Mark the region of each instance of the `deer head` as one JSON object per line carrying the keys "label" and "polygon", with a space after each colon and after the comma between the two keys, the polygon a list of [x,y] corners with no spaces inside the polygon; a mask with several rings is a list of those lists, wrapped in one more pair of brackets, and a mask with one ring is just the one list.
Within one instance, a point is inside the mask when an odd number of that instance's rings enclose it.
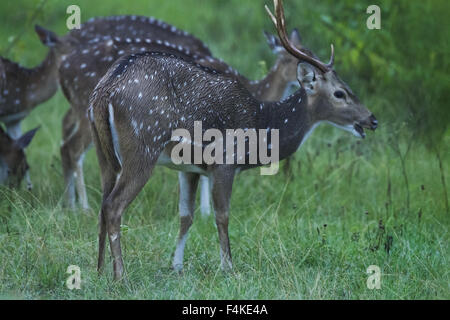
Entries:
{"label": "deer head", "polygon": [[300,85],[306,90],[308,97],[308,106],[315,122],[326,121],[336,126],[353,133],[357,137],[365,138],[364,128],[376,130],[378,123],[374,116],[359,100],[346,83],[342,81],[333,69],[334,59],[334,48],[331,44],[331,57],[329,63],[325,64],[313,55],[310,51],[305,48],[298,48],[288,37],[286,32],[285,23],[284,10],[282,4],[282,0],[274,0],[274,4],[276,16],[272,14],[269,8],[265,6],[266,10],[271,18],[277,30],[281,42],[286,50],[300,61],[297,68],[297,78]]}
{"label": "deer head", "polygon": [[12,188],[16,188],[20,186],[21,182],[26,174],[29,168],[24,151],[25,148],[29,145],[35,134],[38,128],[29,131],[19,138],[15,139],[11,138],[0,126],[0,185],[5,185]]}

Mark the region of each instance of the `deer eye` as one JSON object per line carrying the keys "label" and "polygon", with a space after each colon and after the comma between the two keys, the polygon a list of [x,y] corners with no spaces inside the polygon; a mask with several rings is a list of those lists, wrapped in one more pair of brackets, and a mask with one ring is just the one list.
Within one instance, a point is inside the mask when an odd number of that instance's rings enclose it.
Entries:
{"label": "deer eye", "polygon": [[334,96],[339,99],[341,99],[345,97],[345,95],[343,91],[339,90],[334,92]]}

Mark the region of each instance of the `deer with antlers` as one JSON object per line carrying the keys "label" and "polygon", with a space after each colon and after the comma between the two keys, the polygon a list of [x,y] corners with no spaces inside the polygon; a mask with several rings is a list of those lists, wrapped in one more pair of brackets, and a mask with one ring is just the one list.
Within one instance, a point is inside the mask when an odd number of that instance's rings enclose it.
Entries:
{"label": "deer with antlers", "polygon": [[[49,36],[45,37],[43,43],[48,46],[53,47],[65,42],[76,43],[73,49],[63,57],[64,61],[59,68],[59,76],[62,89],[71,106],[63,120],[63,142],[61,148],[61,153],[64,175],[66,183],[66,203],[71,207],[75,207],[75,199],[77,195],[81,207],[87,209],[88,204],[83,172],[83,163],[84,155],[92,140],[86,115],[89,95],[92,91],[100,78],[112,64],[116,60],[121,56],[135,52],[150,51],[168,52],[188,60],[192,60],[230,75],[239,80],[258,99],[270,101],[277,100],[286,95],[287,89],[295,83],[296,79],[295,67],[298,61],[284,49],[277,37],[265,32],[266,39],[270,47],[277,55],[277,59],[274,65],[265,77],[258,81],[251,81],[240,74],[220,59],[212,57],[208,48],[198,39],[163,22],[150,18],[131,16],[119,16],[102,19],[95,19],[88,22],[79,30],[71,32],[71,37],[55,38],[53,33],[49,32]],[[209,212],[209,191],[208,178],[202,180],[201,207],[202,214]],[[290,41],[300,47],[300,38],[296,29],[290,34]],[[110,26],[112,35],[101,35],[109,30],[101,28],[111,21],[115,22],[115,27]],[[145,28],[145,21],[155,24],[154,28]],[[151,30],[144,37],[143,30]],[[158,28],[163,29],[159,33]],[[80,41],[86,42],[80,45]]]}
{"label": "deer with antlers", "polygon": [[[99,246],[98,267],[100,271],[104,263],[105,240],[108,235],[113,261],[115,279],[122,278],[124,269],[120,241],[120,225],[123,212],[138,194],[150,177],[155,166],[159,164],[180,170],[181,179],[179,207],[181,225],[172,266],[179,271],[182,267],[183,255],[188,232],[193,220],[196,189],[200,174],[212,177],[212,197],[219,237],[222,269],[230,269],[232,264],[228,233],[229,205],[235,172],[258,166],[238,163],[235,152],[224,156],[235,160],[231,163],[174,163],[170,156],[177,145],[171,134],[174,130],[182,129],[192,133],[196,121],[200,121],[204,130],[216,129],[226,134],[226,129],[238,129],[279,130],[279,158],[284,159],[295,151],[318,123],[325,121],[351,132],[359,137],[365,137],[364,128],[375,130],[377,122],[373,114],[364,107],[346,84],[341,80],[333,69],[334,51],[329,64],[325,64],[316,58],[295,47],[290,41],[286,33],[282,2],[274,0],[276,16],[270,15],[277,28],[280,39],[287,51],[303,63],[298,63],[297,76],[301,89],[281,102],[263,102],[255,98],[239,81],[218,71],[163,53],[141,53],[122,58],[112,66],[98,84],[91,97],[89,115],[94,142],[101,170],[103,195],[99,219]],[[205,145],[192,144],[193,148],[205,149]]]}

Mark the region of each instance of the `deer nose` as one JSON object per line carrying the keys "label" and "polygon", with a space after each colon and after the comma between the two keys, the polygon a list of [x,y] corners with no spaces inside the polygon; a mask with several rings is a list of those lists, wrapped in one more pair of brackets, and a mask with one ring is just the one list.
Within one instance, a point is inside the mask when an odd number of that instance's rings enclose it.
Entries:
{"label": "deer nose", "polygon": [[377,120],[373,114],[371,114],[369,118],[370,123],[371,125],[371,129],[374,130],[376,129],[378,125],[378,121]]}

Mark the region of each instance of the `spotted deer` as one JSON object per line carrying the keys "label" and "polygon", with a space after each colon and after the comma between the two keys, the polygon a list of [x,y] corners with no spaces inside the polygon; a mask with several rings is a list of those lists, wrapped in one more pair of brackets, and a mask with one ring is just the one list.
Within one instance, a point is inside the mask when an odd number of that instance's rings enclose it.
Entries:
{"label": "spotted deer", "polygon": [[[89,96],[100,78],[107,70],[121,55],[151,50],[163,51],[179,55],[187,59],[200,59],[200,57],[207,57],[211,54],[208,48],[197,38],[166,23],[151,17],[131,16],[114,16],[110,17],[92,19],[83,24],[79,30],[74,30],[62,37],[46,37],[42,38],[44,45],[51,47],[64,48],[60,54],[62,58],[59,67],[59,81],[63,92],[70,104],[70,108],[63,118],[62,129],[63,141],[61,149],[63,172],[66,184],[66,202],[70,207],[74,207],[76,195],[82,208],[87,209],[88,204],[83,172],[83,161],[85,152],[91,144],[91,139],[89,126],[86,116]],[[52,31],[46,31],[52,36]]]}
{"label": "spotted deer", "polygon": [[52,32],[36,25],[35,30],[41,41],[50,49],[45,59],[36,68],[26,68],[5,58],[0,58],[0,85],[3,81],[3,86],[0,95],[0,121],[5,124],[10,135],[17,138],[21,134],[20,123],[35,107],[51,98],[56,92],[58,88],[58,68],[62,59],[72,49],[89,43],[93,44],[116,37],[124,37],[124,41],[132,41],[127,37],[132,37],[136,40],[143,36],[164,39],[168,38],[173,39],[175,43],[179,44],[195,52],[200,52],[204,55],[211,55],[210,51],[201,41],[171,25],[151,17],[129,16],[114,16],[110,17],[94,18],[83,24],[80,29],[74,29],[62,37],[58,37]]}
{"label": "spotted deer", "polygon": [[[169,33],[173,31],[174,35],[151,32],[144,36],[142,32],[143,28],[141,24],[125,27],[132,21],[158,21],[151,18],[128,16],[106,18],[102,25],[97,18],[87,23],[73,35],[83,40],[84,45],[77,44],[71,52],[64,56],[64,61],[59,68],[59,76],[62,89],[71,106],[63,120],[63,143],[61,147],[61,153],[64,175],[66,183],[66,202],[70,207],[74,207],[76,195],[82,208],[89,208],[88,203],[83,172],[83,160],[85,152],[91,144],[91,138],[88,121],[85,115],[88,104],[88,98],[100,78],[112,64],[116,60],[121,56],[135,52],[150,51],[158,51],[171,53],[186,59],[191,59],[203,65],[211,67],[236,78],[254,94],[257,98],[270,101],[277,100],[286,95],[287,89],[296,83],[295,67],[298,61],[292,55],[288,54],[280,43],[277,37],[265,32],[268,44],[277,55],[277,60],[266,76],[258,81],[252,81],[246,78],[221,60],[211,56],[209,50],[201,41],[185,32],[177,29],[162,22],[154,22]],[[202,184],[201,207],[202,213],[209,212],[209,190],[208,179],[204,179]],[[100,35],[107,31],[100,28],[110,20],[114,21],[118,24],[111,35]],[[300,47],[300,38],[296,29],[290,35],[291,42]],[[43,42],[47,45],[53,46],[56,44]],[[63,42],[67,40],[63,38],[56,41]]]}
{"label": "spotted deer", "polygon": [[[122,37],[125,42],[149,36],[161,39],[171,38],[177,43],[194,52],[200,52],[206,55],[210,55],[209,49],[199,40],[191,36],[187,33],[153,17],[131,16],[113,16],[107,17],[94,18],[82,24],[81,28],[72,30],[64,36],[59,37],[54,33],[39,26],[35,26],[35,30],[41,41],[50,48],[46,58],[37,66],[33,68],[27,68],[5,58],[0,58],[0,121],[5,124],[8,136],[12,139],[19,139],[22,133],[21,128],[21,122],[35,107],[51,98],[56,92],[58,88],[58,69],[62,60],[76,48],[105,41],[112,38]],[[73,119],[74,123],[69,123],[62,133],[69,132],[79,119],[69,116],[74,113],[70,111],[64,119]],[[31,183],[27,173],[28,186],[31,187]],[[5,170],[11,174],[15,171]],[[10,177],[13,181],[16,177]]]}
{"label": "spotted deer", "polygon": [[[51,98],[56,92],[58,88],[57,67],[59,58],[55,50],[51,48],[46,57],[39,65],[33,68],[27,68],[5,58],[0,58],[0,76],[3,80],[2,90],[0,92],[0,121],[5,124],[8,134],[13,138],[19,138],[21,134],[20,123],[35,107]],[[53,33],[44,33],[40,27],[36,25],[36,31],[41,40],[45,37],[52,37]]]}
{"label": "spotted deer", "polygon": [[89,102],[89,97],[102,75],[104,75],[113,62],[123,55],[145,51],[160,51],[174,54],[188,60],[198,59],[197,55],[191,53],[184,47],[176,48],[148,39],[142,44],[134,42],[120,41],[115,38],[98,43],[79,46],[65,59],[60,68],[60,80],[63,93],[70,103],[70,108],[63,120],[63,143],[61,147],[61,155],[64,175],[67,187],[66,194],[67,204],[71,207],[75,207],[75,199],[77,193],[80,206],[85,209],[89,208],[83,174],[83,161],[85,153],[92,143],[89,123],[86,113]]}
{"label": "spotted deer", "polygon": [[[2,154],[1,171],[2,169],[2,178],[0,181],[15,181],[15,183],[9,183],[10,186],[16,186],[20,185],[20,180],[25,176],[27,180],[27,186],[30,190],[32,186],[28,171],[24,174],[19,170],[15,170],[15,168],[28,168],[23,150],[31,141],[37,129],[28,132],[22,136],[21,122],[35,107],[51,98],[56,92],[58,87],[57,68],[59,57],[56,51],[51,47],[46,57],[38,66],[31,68],[26,68],[6,58],[0,57],[0,122],[3,122],[7,131],[2,133],[2,149],[11,151],[11,155]],[[35,29],[40,38],[48,37],[52,37],[53,33],[48,33],[38,26]],[[18,160],[16,164],[12,163],[11,160]]]}
{"label": "spotted deer", "polygon": [[181,180],[179,205],[180,215],[180,230],[172,266],[177,270],[181,270],[188,231],[193,221],[196,190],[200,174],[211,176],[213,205],[219,237],[222,269],[231,269],[232,263],[228,234],[229,207],[234,176],[237,171],[248,169],[260,165],[239,164],[236,160],[236,153],[224,155],[235,160],[230,164],[208,163],[203,160],[197,164],[187,163],[175,164],[170,156],[178,143],[172,139],[172,131],[182,128],[192,134],[194,122],[200,121],[204,130],[216,129],[225,134],[227,129],[279,130],[279,159],[283,159],[295,152],[319,122],[329,122],[360,137],[365,137],[364,128],[375,130],[377,122],[372,113],[364,107],[348,86],[341,80],[333,69],[334,50],[330,62],[326,64],[297,48],[290,42],[286,33],[282,2],[274,0],[276,17],[271,14],[281,41],[286,50],[300,61],[297,68],[297,78],[301,88],[284,100],[276,102],[264,102],[257,99],[236,79],[217,71],[168,54],[155,52],[135,54],[122,58],[113,65],[97,85],[91,97],[91,106],[88,112],[95,146],[101,171],[103,196],[99,219],[99,242],[98,271],[103,268],[106,234],[109,239],[115,279],[121,279],[124,271],[120,240],[120,225],[123,212],[139,193],[150,177],[156,164],[180,170]]}

